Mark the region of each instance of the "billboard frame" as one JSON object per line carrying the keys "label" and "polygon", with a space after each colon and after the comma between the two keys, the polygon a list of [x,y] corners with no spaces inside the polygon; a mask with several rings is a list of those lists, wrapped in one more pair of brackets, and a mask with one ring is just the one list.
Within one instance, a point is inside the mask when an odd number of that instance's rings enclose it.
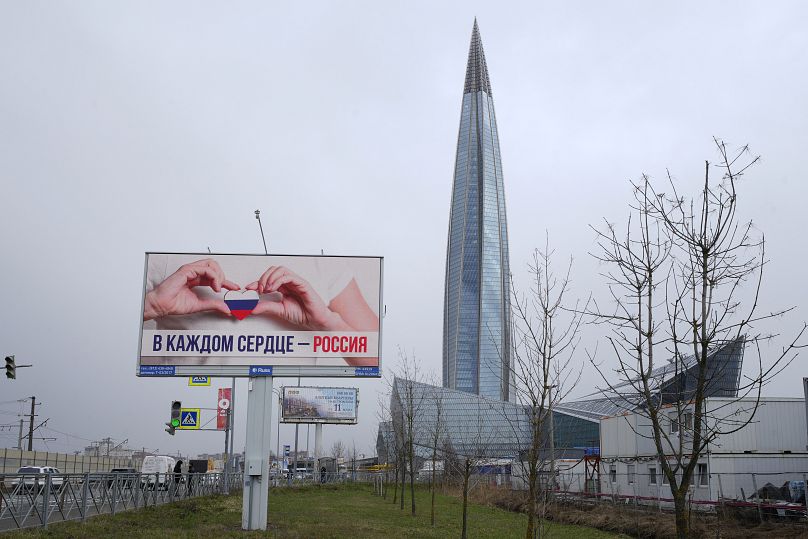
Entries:
{"label": "billboard frame", "polygon": [[[280,422],[290,424],[341,424],[354,425],[358,424],[359,410],[359,388],[351,387],[323,386],[283,386],[282,389],[281,403],[279,412],[280,416]],[[287,389],[298,389],[311,388],[323,390],[324,389],[353,390],[355,393],[355,419],[343,419],[335,418],[331,419],[325,418],[321,419],[315,418],[284,418],[284,403]]]}
{"label": "billboard frame", "polygon": [[[266,254],[154,251],[145,251],[141,303],[135,373],[137,377],[185,377],[198,376],[221,377],[297,377],[320,378],[381,378],[382,361],[384,304],[383,298],[384,280],[384,257],[377,255],[313,255],[270,253]],[[205,257],[226,256],[319,258],[368,259],[379,259],[379,294],[378,315],[379,319],[378,342],[378,365],[373,367],[334,366],[285,366],[260,364],[260,361],[253,365],[141,365],[141,350],[143,335],[143,314],[144,316],[148,268],[148,255],[189,255]],[[262,367],[261,372],[252,372],[255,367]]]}

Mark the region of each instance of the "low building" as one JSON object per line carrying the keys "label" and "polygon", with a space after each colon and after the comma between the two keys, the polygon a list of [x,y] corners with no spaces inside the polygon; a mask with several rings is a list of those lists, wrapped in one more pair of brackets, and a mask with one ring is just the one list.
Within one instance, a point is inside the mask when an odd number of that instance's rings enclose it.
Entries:
{"label": "low building", "polygon": [[[705,400],[705,415],[712,429],[717,427],[718,417],[723,418],[720,429],[727,432],[717,436],[697,462],[691,493],[691,500],[749,499],[767,484],[778,488],[791,481],[803,481],[808,465],[805,400],[798,398],[762,398],[750,423],[746,424],[756,406],[756,400],[751,398],[712,397]],[[670,488],[659,463],[649,420],[639,413],[626,413],[622,415],[601,419],[600,490],[606,494],[636,496],[652,501],[657,498],[671,498]],[[672,418],[666,421],[666,433],[673,444],[693,440],[692,405],[683,407],[685,422],[677,422],[671,405]]]}

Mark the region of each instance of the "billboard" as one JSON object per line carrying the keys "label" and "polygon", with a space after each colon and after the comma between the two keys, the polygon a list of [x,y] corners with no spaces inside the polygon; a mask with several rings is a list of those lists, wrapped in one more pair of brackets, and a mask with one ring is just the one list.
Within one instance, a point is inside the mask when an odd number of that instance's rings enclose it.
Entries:
{"label": "billboard", "polygon": [[289,423],[346,423],[353,424],[357,423],[358,388],[328,387],[284,387],[282,403],[282,421]]}
{"label": "billboard", "polygon": [[167,253],[146,253],[137,372],[139,376],[368,376],[380,377],[382,286],[383,258],[365,257]]}

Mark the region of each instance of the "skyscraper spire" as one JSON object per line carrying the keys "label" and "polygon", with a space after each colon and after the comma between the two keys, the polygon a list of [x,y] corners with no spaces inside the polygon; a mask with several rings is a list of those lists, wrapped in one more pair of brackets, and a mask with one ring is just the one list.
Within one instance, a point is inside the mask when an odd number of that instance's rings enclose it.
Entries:
{"label": "skyscraper spire", "polygon": [[464,93],[475,92],[480,90],[485,91],[490,97],[491,93],[490,82],[482,42],[476,18],[475,17],[473,28],[469,51],[466,74]]}
{"label": "skyscraper spire", "polygon": [[510,319],[511,315],[507,226],[498,133],[488,73],[476,18],[471,39],[461,113],[450,215],[445,288],[443,360],[443,386],[501,400],[512,399],[510,363],[511,342]]}

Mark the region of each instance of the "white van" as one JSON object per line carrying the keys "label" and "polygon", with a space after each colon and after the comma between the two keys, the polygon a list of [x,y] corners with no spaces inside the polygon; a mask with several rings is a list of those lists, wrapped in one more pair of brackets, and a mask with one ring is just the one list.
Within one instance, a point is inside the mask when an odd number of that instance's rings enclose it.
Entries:
{"label": "white van", "polygon": [[141,486],[153,488],[156,485],[158,489],[167,489],[173,480],[173,471],[176,461],[173,457],[167,456],[148,456],[144,458],[141,469]]}

